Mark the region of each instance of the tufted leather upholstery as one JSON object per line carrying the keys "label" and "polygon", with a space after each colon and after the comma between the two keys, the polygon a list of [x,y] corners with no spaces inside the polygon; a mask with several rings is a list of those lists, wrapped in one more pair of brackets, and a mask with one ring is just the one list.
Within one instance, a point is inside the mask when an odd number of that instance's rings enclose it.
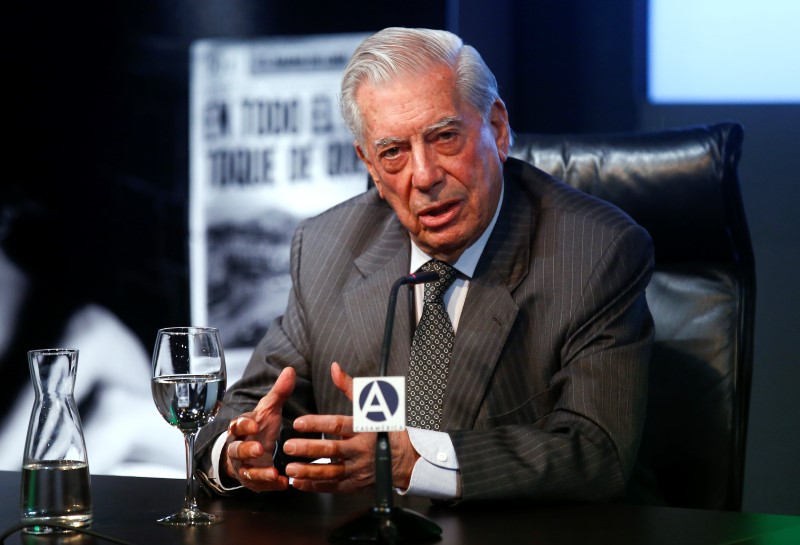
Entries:
{"label": "tufted leather upholstery", "polygon": [[632,477],[629,495],[633,501],[685,507],[741,510],[745,447],[752,362],[755,291],[754,259],[736,173],[744,131],[735,123],[649,133],[602,135],[518,135],[511,154],[527,161],[578,188],[618,205],[649,231],[654,240],[656,269],[646,294],[656,323],[656,339],[651,362],[648,413],[636,471]]}

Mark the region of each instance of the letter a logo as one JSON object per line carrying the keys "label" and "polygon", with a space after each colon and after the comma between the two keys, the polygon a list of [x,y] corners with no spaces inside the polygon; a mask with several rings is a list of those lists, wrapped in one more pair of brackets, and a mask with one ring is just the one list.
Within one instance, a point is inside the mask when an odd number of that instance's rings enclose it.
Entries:
{"label": "letter a logo", "polygon": [[368,431],[398,431],[405,428],[405,377],[355,377],[354,380],[353,401],[354,432]]}
{"label": "letter a logo", "polygon": [[376,380],[367,384],[361,394],[359,401],[362,411],[367,418],[374,422],[383,422],[389,419],[397,410],[398,394],[390,384],[384,381]]}

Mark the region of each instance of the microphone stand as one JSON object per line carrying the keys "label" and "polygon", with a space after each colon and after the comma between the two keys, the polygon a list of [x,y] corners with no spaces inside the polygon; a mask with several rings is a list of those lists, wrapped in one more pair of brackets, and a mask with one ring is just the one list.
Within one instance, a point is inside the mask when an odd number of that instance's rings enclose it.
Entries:
{"label": "microphone stand", "polygon": [[[391,449],[388,432],[377,432],[375,457],[376,471],[376,505],[360,516],[334,530],[329,539],[332,543],[375,543],[384,544],[433,542],[440,539],[442,529],[435,523],[419,513],[393,505],[392,469]],[[380,360],[380,377],[386,377],[398,290],[403,285],[410,285],[435,281],[440,278],[437,272],[424,272],[399,278],[393,285],[390,294]]]}

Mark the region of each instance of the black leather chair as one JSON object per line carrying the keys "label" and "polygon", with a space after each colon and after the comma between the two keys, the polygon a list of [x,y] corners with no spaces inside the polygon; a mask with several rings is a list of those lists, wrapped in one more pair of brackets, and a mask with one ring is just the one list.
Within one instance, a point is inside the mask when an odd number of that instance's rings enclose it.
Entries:
{"label": "black leather chair", "polygon": [[753,253],[740,193],[737,170],[743,136],[742,127],[733,123],[649,133],[604,135],[518,135],[511,153],[583,190],[617,205],[648,230],[654,240],[656,268],[646,295],[656,323],[656,339],[651,362],[648,412],[637,467],[628,493],[633,501],[687,507],[734,510],[741,509],[754,328],[755,278]]}

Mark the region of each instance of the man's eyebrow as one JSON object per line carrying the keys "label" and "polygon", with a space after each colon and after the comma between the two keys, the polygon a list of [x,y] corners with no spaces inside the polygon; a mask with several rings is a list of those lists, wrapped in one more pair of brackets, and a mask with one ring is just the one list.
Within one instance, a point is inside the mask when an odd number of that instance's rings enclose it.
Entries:
{"label": "man's eyebrow", "polygon": [[374,141],[373,143],[374,149],[378,149],[402,143],[406,140],[398,137],[386,137]]}
{"label": "man's eyebrow", "polygon": [[423,135],[428,135],[440,129],[453,125],[459,124],[462,122],[462,118],[459,116],[450,116],[444,118],[438,122],[430,126],[426,127],[423,131]]}
{"label": "man's eyebrow", "polygon": [[[444,118],[437,122],[423,129],[422,134],[426,136],[436,131],[449,126],[459,124],[463,121],[460,116],[450,116]],[[386,137],[373,141],[374,150],[403,143],[407,140],[399,137]]]}

